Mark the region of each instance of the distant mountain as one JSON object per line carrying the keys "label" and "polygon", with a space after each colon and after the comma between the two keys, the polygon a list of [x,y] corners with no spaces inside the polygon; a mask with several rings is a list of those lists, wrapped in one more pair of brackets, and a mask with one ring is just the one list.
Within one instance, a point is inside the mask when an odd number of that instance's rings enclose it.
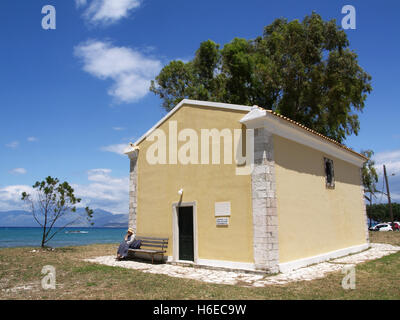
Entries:
{"label": "distant mountain", "polygon": [[[100,227],[121,228],[128,227],[128,214],[113,214],[110,212],[100,209],[95,209],[93,215],[91,222],[95,222],[93,226],[85,219],[81,219],[70,227]],[[6,211],[0,212],[0,227],[37,227],[39,226],[30,212],[18,210]],[[76,213],[69,213],[64,217],[59,219],[54,226],[61,227],[71,221],[75,220],[80,214],[84,212],[84,209],[78,209]]]}

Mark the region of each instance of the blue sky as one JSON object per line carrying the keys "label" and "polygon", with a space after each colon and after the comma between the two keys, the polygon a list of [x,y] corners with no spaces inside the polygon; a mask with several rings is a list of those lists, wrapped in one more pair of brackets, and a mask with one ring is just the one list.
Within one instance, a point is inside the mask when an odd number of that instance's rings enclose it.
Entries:
{"label": "blue sky", "polygon": [[[314,10],[325,19],[336,19],[339,25],[344,15],[340,11],[348,3],[356,8],[356,30],[346,30],[352,47],[358,54],[360,65],[372,75],[373,92],[369,95],[364,112],[360,115],[361,127],[359,135],[349,137],[346,144],[356,150],[371,148],[375,151],[377,164],[387,163],[389,173],[398,173],[390,178],[394,200],[400,201],[400,139],[398,97],[400,66],[398,59],[400,23],[398,17],[400,6],[399,1],[329,1],[249,0],[245,1],[133,0],[2,0],[0,6],[0,37],[1,41],[0,60],[0,104],[1,108],[0,127],[0,211],[21,208],[19,193],[49,174],[69,181],[89,205],[116,212],[127,212],[127,185],[129,162],[120,152],[122,146],[139,137],[164,115],[160,99],[148,91],[148,83],[166,63],[174,59],[190,60],[201,41],[210,39],[223,45],[236,37],[253,38],[261,34],[264,27],[276,18],[301,19]],[[56,30],[44,30],[41,25],[43,15],[41,11],[44,5],[53,5],[56,10]]]}

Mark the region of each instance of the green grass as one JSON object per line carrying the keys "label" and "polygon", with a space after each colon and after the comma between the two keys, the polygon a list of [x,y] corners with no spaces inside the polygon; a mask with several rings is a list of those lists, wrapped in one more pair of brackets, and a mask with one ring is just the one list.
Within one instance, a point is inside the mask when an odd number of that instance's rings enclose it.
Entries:
{"label": "green grass", "polygon": [[[345,290],[340,286],[344,275],[340,272],[331,273],[326,278],[309,281],[295,282],[284,285],[271,285],[264,288],[252,288],[236,285],[221,285],[209,284],[193,280],[174,278],[163,275],[145,273],[135,270],[87,263],[82,259],[105,255],[115,255],[116,244],[61,248],[51,251],[30,252],[33,248],[0,249],[0,299],[182,299],[336,299],[400,299],[400,253],[393,254],[380,259],[357,265],[356,270],[356,290]],[[56,269],[57,286],[55,290],[42,290],[40,284],[42,277],[41,270],[44,265],[53,265]],[[371,242],[379,242],[400,245],[400,232],[395,232],[382,233],[371,233]],[[24,285],[31,286],[31,290],[10,290]]]}

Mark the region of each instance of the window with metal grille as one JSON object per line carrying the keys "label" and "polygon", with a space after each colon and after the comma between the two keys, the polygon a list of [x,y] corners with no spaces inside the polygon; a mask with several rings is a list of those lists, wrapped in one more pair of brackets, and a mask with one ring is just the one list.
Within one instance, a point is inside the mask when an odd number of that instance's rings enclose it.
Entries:
{"label": "window with metal grille", "polygon": [[334,188],[335,186],[334,171],[333,160],[326,158],[324,158],[325,175],[326,179],[326,187],[329,188]]}

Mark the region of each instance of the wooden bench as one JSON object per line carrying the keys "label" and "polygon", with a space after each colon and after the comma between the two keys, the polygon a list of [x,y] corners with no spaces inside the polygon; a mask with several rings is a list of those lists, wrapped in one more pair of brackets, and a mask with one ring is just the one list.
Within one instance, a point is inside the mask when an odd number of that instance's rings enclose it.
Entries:
{"label": "wooden bench", "polygon": [[129,249],[129,252],[137,253],[135,252],[150,254],[152,257],[152,263],[154,263],[154,255],[158,254],[162,256],[162,261],[165,253],[168,246],[168,238],[145,237],[138,236],[137,237],[136,235],[135,240],[141,240],[141,244],[140,249]]}

